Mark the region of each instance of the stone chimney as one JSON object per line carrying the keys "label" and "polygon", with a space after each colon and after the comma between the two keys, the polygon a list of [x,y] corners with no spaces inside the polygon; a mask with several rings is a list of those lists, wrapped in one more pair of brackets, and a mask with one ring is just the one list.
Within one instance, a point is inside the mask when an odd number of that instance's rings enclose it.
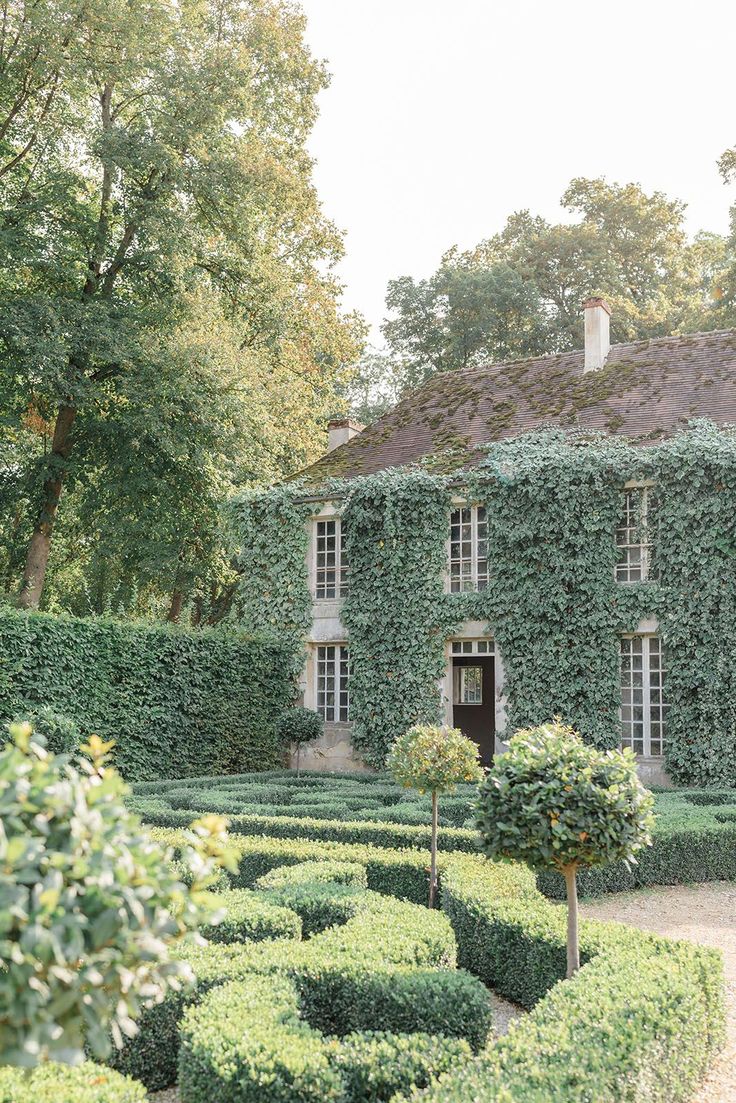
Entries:
{"label": "stone chimney", "polygon": [[584,373],[600,370],[605,363],[610,347],[610,324],[611,308],[603,298],[597,297],[591,297],[585,301],[584,306],[585,329],[584,354]]}
{"label": "stone chimney", "polygon": [[350,419],[337,419],[328,421],[328,452],[332,451],[338,447],[346,443],[352,438],[360,433],[364,429],[364,425]]}

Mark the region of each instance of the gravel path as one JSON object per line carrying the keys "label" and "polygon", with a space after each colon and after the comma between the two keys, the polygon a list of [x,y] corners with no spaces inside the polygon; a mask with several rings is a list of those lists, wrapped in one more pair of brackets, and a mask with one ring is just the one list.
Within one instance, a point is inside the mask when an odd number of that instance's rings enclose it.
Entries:
{"label": "gravel path", "polygon": [[736,885],[728,882],[715,882],[700,885],[653,888],[622,894],[614,894],[581,904],[581,916],[606,920],[617,920],[670,937],[685,939],[721,950],[724,954],[728,1022],[726,1046],[692,1103],[733,1103],[736,1099]]}

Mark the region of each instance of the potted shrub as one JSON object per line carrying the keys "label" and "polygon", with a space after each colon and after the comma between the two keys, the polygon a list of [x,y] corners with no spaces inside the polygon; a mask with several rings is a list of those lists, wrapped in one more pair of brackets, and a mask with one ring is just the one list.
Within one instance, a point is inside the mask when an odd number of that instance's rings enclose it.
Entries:
{"label": "potted shrub", "polygon": [[283,713],[278,723],[278,732],[284,743],[296,746],[297,763],[296,765],[297,777],[300,777],[300,755],[302,746],[319,740],[324,735],[324,723],[320,715],[313,710],[303,707],[294,707]]}
{"label": "potted shrub", "polygon": [[421,793],[431,793],[432,805],[431,854],[429,896],[429,906],[434,908],[437,888],[437,836],[439,795],[453,791],[458,783],[480,781],[484,775],[479,762],[479,751],[476,744],[464,736],[459,729],[442,726],[416,725],[395,740],[387,756],[387,768],[398,783],[404,787],[417,789]]}
{"label": "potted shrub", "polygon": [[603,751],[584,743],[577,733],[558,719],[550,723],[516,733],[509,742],[509,750],[496,758],[480,790],[476,816],[484,851],[490,857],[524,862],[536,869],[553,868],[562,874],[566,882],[568,915],[567,936],[567,977],[572,976],[579,967],[577,896],[577,869],[620,861],[634,862],[636,853],[651,843],[653,797],[637,777],[635,756],[629,749]]}

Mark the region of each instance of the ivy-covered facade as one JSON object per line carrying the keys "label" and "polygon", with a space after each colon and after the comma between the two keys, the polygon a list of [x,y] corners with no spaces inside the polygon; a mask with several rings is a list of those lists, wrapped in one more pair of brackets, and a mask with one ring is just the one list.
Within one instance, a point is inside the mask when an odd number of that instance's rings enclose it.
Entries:
{"label": "ivy-covered facade", "polygon": [[[489,429],[490,439],[432,449],[392,468],[366,469],[366,439],[373,433],[379,453],[391,435],[412,430],[407,412],[397,411],[336,451],[298,483],[240,503],[240,537],[248,582],[239,615],[262,631],[265,622],[292,641],[296,667],[301,667],[304,703],[321,712],[326,724],[325,742],[312,753],[310,765],[326,768],[380,767],[393,737],[415,721],[446,720],[476,739],[487,760],[510,730],[561,716],[599,746],[629,745],[636,751],[647,779],[703,785],[736,785],[736,434],[718,410],[688,394],[686,415],[668,395],[668,414],[639,435],[596,423],[602,388],[601,372],[574,367],[588,381],[595,403],[553,416],[542,410],[537,425],[507,423],[503,433]],[[649,359],[679,362],[675,342],[645,342]],[[733,353],[732,384],[736,389],[736,335],[716,335]],[[626,390],[605,402],[626,406]],[[602,372],[617,366],[615,345]],[[350,467],[351,450],[365,459]],[[573,378],[577,396],[586,381]]]}

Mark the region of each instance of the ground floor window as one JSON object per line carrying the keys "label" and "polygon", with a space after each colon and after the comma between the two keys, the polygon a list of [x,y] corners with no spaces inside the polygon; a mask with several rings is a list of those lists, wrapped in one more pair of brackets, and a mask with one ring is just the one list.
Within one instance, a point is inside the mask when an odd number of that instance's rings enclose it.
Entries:
{"label": "ground floor window", "polygon": [[344,643],[317,646],[317,710],[326,722],[347,722],[349,718],[349,649]]}
{"label": "ground floor window", "polygon": [[658,636],[627,636],[620,640],[621,666],[621,708],[622,746],[631,748],[636,754],[646,756],[661,756],[664,752],[667,704],[664,695],[664,669],[662,643]]}

